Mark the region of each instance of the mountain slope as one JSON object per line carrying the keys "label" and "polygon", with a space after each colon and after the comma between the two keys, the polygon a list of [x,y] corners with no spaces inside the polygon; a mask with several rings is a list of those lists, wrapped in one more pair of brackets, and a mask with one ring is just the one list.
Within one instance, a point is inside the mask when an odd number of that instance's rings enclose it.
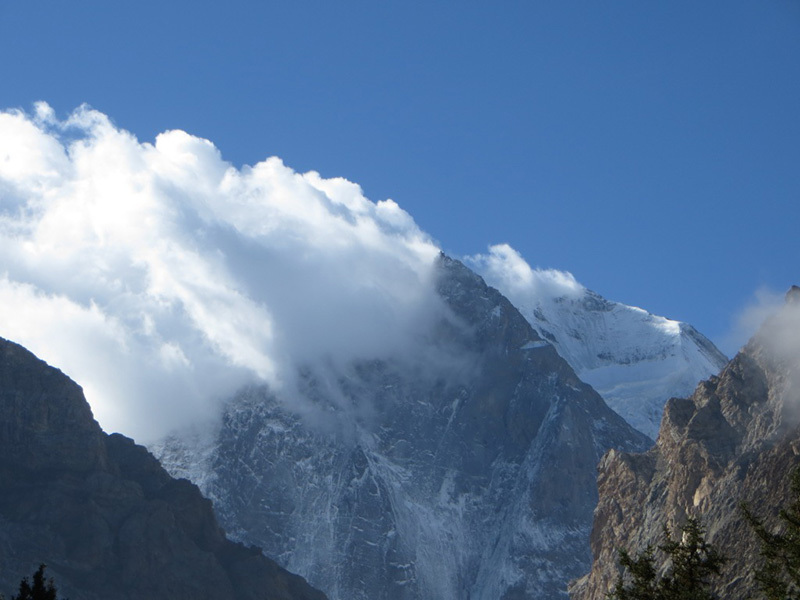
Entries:
{"label": "mountain slope", "polygon": [[596,498],[595,463],[607,448],[644,449],[651,443],[606,406],[601,397],[580,380],[549,343],[541,339],[509,301],[463,265],[442,255],[439,259],[437,289],[449,312],[419,346],[418,360],[366,361],[325,372],[310,370],[301,377],[300,393],[314,408],[295,413],[281,396],[263,388],[248,389],[229,403],[219,433],[199,446],[175,437],[158,451],[170,471],[191,476],[212,497],[223,524],[241,540],[260,544],[284,566],[301,573],[335,599],[360,600],[560,598],[565,595],[566,581],[588,567],[588,533]]}
{"label": "mountain slope", "polygon": [[690,516],[699,516],[708,530],[708,537],[729,559],[716,590],[722,598],[740,599],[754,592],[753,567],[758,564],[759,544],[744,519],[738,504],[747,501],[758,515],[774,518],[776,510],[789,499],[789,472],[800,463],[800,412],[800,303],[797,291],[788,296],[787,305],[766,324],[718,376],[703,382],[690,398],[668,401],[656,446],[645,454],[633,455],[611,451],[602,460],[598,482],[600,497],[591,539],[594,562],[591,572],[576,583],[571,590],[572,600],[587,600],[603,597],[617,576],[616,560],[619,547],[635,552],[660,541],[664,523],[675,530]]}
{"label": "mountain slope", "polygon": [[552,270],[533,269],[508,245],[491,246],[489,254],[470,257],[469,263],[516,306],[536,331],[553,345],[572,367],[581,379],[594,387],[612,408],[633,426],[654,439],[657,434],[665,402],[671,397],[684,397],[690,394],[700,381],[718,372],[727,362],[727,358],[707,339],[689,325],[654,315],[641,309],[610,301],[583,286],[569,273]]}
{"label": "mountain slope", "polygon": [[575,370],[580,378],[594,387],[611,407],[633,426],[653,438],[657,435],[664,405],[669,398],[688,396],[700,381],[718,372],[727,363],[727,358],[707,339],[688,324],[653,315],[641,309],[606,300],[594,292],[585,290],[579,298],[542,299],[532,311],[530,305],[521,311],[540,334],[551,342]]}
{"label": "mountain slope", "polygon": [[218,526],[210,504],[189,481],[172,479],[145,449],[122,435],[105,435],[95,421],[78,385],[16,344],[0,339],[0,587],[9,590],[44,561],[63,595],[87,600],[174,599],[226,599],[323,600],[325,596],[263,556],[259,550],[230,542]]}

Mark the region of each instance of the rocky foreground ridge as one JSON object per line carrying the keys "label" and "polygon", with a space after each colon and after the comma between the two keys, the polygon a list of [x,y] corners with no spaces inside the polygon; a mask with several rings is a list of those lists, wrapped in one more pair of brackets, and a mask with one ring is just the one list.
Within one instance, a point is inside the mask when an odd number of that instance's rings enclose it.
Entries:
{"label": "rocky foreground ridge", "polygon": [[760,563],[759,542],[744,519],[739,503],[747,501],[754,513],[774,523],[775,513],[789,500],[789,473],[800,461],[800,291],[796,286],[788,293],[786,306],[766,323],[756,335],[718,375],[700,384],[689,399],[672,399],[667,403],[656,445],[643,455],[609,451],[599,466],[599,501],[590,538],[594,560],[591,572],[572,584],[570,592],[572,600],[592,600],[605,597],[618,575],[617,550],[624,547],[634,554],[661,542],[663,524],[677,531],[689,516],[699,517],[707,529],[707,538],[729,559],[715,589],[721,599],[744,599],[757,592],[752,569]]}
{"label": "rocky foreground ridge", "polygon": [[59,371],[47,365],[19,345],[0,339],[0,589],[13,591],[22,576],[30,574],[43,561],[63,595],[78,600],[203,600],[222,599],[324,600],[325,596],[263,556],[259,549],[229,542],[215,520],[210,504],[189,481],[172,479],[149,452],[122,435],[106,435],[95,421],[80,387]]}

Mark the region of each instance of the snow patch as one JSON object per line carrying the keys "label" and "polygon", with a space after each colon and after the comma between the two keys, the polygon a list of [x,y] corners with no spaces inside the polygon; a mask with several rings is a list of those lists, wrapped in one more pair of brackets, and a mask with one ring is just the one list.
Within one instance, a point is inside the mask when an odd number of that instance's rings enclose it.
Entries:
{"label": "snow patch", "polygon": [[522,350],[529,350],[542,348],[546,347],[550,345],[547,341],[530,341],[519,348]]}

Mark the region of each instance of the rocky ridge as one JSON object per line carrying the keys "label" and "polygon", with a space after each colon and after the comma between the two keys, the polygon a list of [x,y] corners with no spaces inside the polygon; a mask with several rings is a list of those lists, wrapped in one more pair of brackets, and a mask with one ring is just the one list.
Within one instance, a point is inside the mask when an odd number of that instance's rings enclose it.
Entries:
{"label": "rocky ridge", "polygon": [[183,599],[324,600],[325,596],[263,556],[259,549],[230,542],[217,524],[211,505],[190,481],[172,479],[147,450],[119,434],[106,435],[95,421],[80,387],[59,371],[47,365],[19,345],[0,339],[0,589],[12,590],[43,561],[62,595],[83,600]]}
{"label": "rocky ridge", "polygon": [[716,590],[720,598],[743,599],[756,591],[752,570],[759,562],[759,543],[744,520],[739,504],[746,501],[757,515],[773,520],[778,509],[789,500],[789,473],[800,461],[800,289],[791,289],[785,307],[771,319],[719,374],[701,383],[689,399],[672,399],[667,403],[656,445],[643,455],[609,451],[599,465],[599,500],[590,541],[594,560],[591,572],[572,584],[570,593],[573,600],[589,600],[604,597],[618,576],[617,550],[624,547],[635,554],[650,544],[658,545],[664,524],[676,531],[689,516],[699,517],[707,529],[707,538],[729,558]]}

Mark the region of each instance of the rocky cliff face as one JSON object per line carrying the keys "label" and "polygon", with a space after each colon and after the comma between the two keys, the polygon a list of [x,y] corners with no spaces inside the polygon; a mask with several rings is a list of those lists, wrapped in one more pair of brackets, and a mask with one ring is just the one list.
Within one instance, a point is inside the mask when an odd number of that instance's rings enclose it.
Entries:
{"label": "rocky cliff face", "polygon": [[688,516],[698,516],[707,528],[709,538],[729,559],[716,588],[721,598],[734,599],[745,598],[755,591],[752,570],[759,562],[759,545],[742,516],[739,504],[747,501],[757,514],[771,518],[788,499],[789,473],[800,461],[800,311],[797,294],[789,292],[786,305],[717,376],[703,382],[689,399],[672,399],[667,403],[656,446],[646,453],[637,455],[611,451],[601,460],[598,483],[600,496],[591,537],[594,562],[590,573],[574,583],[570,592],[573,600],[602,599],[617,577],[617,552],[620,547],[636,552],[661,541],[664,523],[676,530]]}
{"label": "rocky cliff face", "polygon": [[191,476],[212,497],[224,526],[244,542],[264,545],[267,553],[338,600],[484,600],[565,597],[567,581],[589,567],[589,527],[596,500],[595,465],[607,448],[644,449],[651,443],[610,409],[506,299],[459,262],[440,257],[438,290],[449,311],[428,340],[420,343],[418,358],[393,361],[368,361],[324,373],[311,370],[300,377],[305,411],[291,411],[289,401],[264,389],[248,389],[229,403],[220,429],[211,439],[195,442],[175,437],[158,452],[171,471]]}
{"label": "rocky cliff face", "polygon": [[276,600],[323,600],[325,596],[263,556],[259,550],[228,541],[217,524],[210,504],[189,481],[172,479],[149,452],[124,436],[104,434],[94,419],[80,387],[18,345],[0,339],[0,588],[10,591],[43,561],[65,596],[86,600],[270,598]]}

